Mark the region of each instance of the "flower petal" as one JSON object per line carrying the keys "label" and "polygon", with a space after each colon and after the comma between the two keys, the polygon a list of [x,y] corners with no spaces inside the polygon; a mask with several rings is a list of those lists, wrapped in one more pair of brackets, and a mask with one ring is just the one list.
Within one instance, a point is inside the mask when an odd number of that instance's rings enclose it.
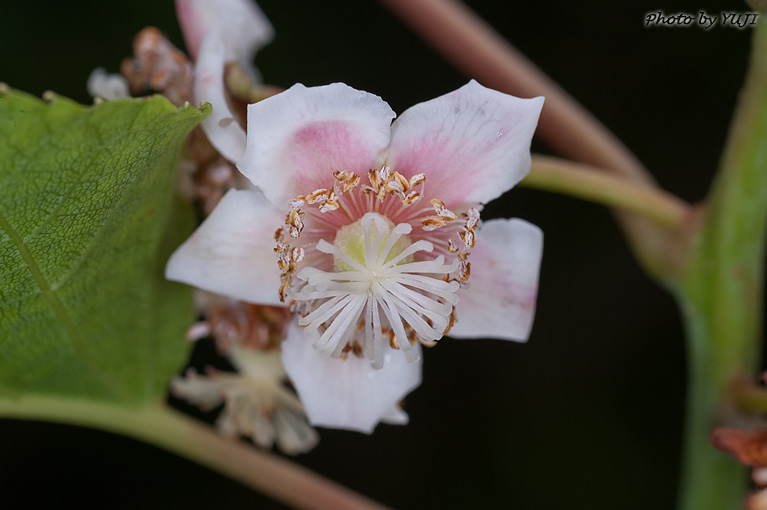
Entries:
{"label": "flower petal", "polygon": [[225,61],[241,61],[246,67],[250,67],[255,53],[258,49],[271,41],[274,35],[274,30],[266,17],[254,1],[248,0],[176,0],[176,10],[188,52],[196,60],[200,46],[204,38],[210,30],[215,30],[219,35],[226,49],[225,54]]}
{"label": "flower petal", "polygon": [[458,338],[470,338],[485,337],[521,341],[527,341],[533,322],[538,284],[538,278],[543,246],[543,233],[538,227],[519,219],[485,221],[480,230],[478,243],[471,253],[471,277],[468,288],[459,291],[459,301],[456,307],[458,321],[448,335]]}
{"label": "flower petal", "polygon": [[383,368],[379,370],[371,368],[370,361],[351,354],[344,360],[325,356],[312,348],[312,341],[294,321],[289,328],[286,340],[282,344],[282,357],[285,368],[301,399],[312,425],[360,431],[369,434],[381,420],[398,423],[406,423],[406,414],[392,411],[393,407],[406,395],[421,383],[421,363],[408,363],[402,353],[394,351],[387,355]]}
{"label": "flower petal", "polygon": [[398,405],[394,405],[386,411],[386,412],[381,418],[381,422],[384,423],[394,425],[407,425],[409,421],[409,415]]}
{"label": "flower petal", "polygon": [[173,395],[178,398],[183,399],[204,411],[208,411],[213,409],[223,402],[224,398],[223,391],[227,384],[227,380],[220,380],[204,376],[199,376],[194,369],[189,369],[183,377],[179,376],[174,376],[170,385],[170,390]]}
{"label": "flower petal", "polygon": [[426,102],[418,104],[405,111],[393,125],[387,164],[393,169],[407,177],[424,172],[427,177],[426,188],[430,196],[441,199],[449,208],[459,208],[487,202],[499,196],[520,181],[530,170],[530,145],[543,103],[543,98],[521,99],[486,88],[473,80],[460,89]]}
{"label": "flower petal", "polygon": [[104,68],[100,67],[92,71],[87,81],[87,89],[89,94],[94,98],[99,97],[107,100],[111,100],[130,97],[130,89],[128,81],[122,75],[118,74],[108,73]]}
{"label": "flower petal", "polygon": [[272,245],[273,233],[284,221],[284,214],[274,208],[258,190],[230,190],[200,227],[172,255],[166,267],[166,278],[185,283],[232,298],[254,303],[280,305],[278,294],[280,275]]}
{"label": "flower petal", "polygon": [[391,121],[396,115],[381,98],[372,94],[354,89],[342,83],[308,88],[298,83],[284,92],[248,106],[248,119],[247,147],[245,155],[238,164],[240,171],[259,187],[273,203],[282,206],[298,195],[305,195],[317,189],[332,187],[334,170],[364,173],[375,166],[379,153],[388,145]]}
{"label": "flower petal", "polygon": [[227,159],[232,162],[238,161],[245,152],[246,142],[246,136],[245,131],[236,120],[227,103],[224,86],[225,47],[215,31],[210,31],[200,47],[200,55],[195,68],[194,97],[197,104],[205,101],[212,104],[212,114],[202,122],[202,128],[212,145]]}

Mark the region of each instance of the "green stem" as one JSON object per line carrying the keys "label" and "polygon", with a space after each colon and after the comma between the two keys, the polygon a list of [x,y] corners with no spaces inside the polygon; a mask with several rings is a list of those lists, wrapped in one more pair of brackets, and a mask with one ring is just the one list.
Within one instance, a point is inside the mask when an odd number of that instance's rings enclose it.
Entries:
{"label": "green stem", "polygon": [[726,424],[728,410],[735,409],[731,387],[739,381],[755,379],[760,360],[761,314],[764,309],[762,292],[765,238],[767,231],[767,28],[760,22],[754,33],[754,45],[748,75],[736,112],[721,168],[713,187],[708,211],[702,227],[690,241],[690,258],[675,288],[687,326],[689,361],[689,396],[683,462],[682,491],[680,495],[680,508],[684,510],[719,510],[741,508],[746,486],[745,469],[709,444],[708,436],[713,426]]}
{"label": "green stem", "polygon": [[553,157],[534,155],[532,159],[531,172],[519,185],[564,194],[615,208],[637,213],[675,231],[681,231],[686,224],[686,219],[691,213],[691,207],[679,198],[658,188],[646,186],[608,173],[603,170]]}
{"label": "green stem", "polygon": [[744,468],[726,454],[716,450],[710,445],[709,436],[715,426],[725,424],[722,412],[726,387],[733,373],[740,373],[741,369],[734,369],[731,359],[720,364],[716,359],[728,357],[721,338],[710,332],[716,328],[706,316],[710,313],[679,294],[679,298],[685,317],[688,348],[688,378],[687,407],[685,420],[679,510],[734,510],[742,508],[747,479]]}
{"label": "green stem", "polygon": [[739,389],[735,394],[736,402],[739,408],[747,412],[752,412],[767,413],[767,391],[762,387],[755,387]]}
{"label": "green stem", "polygon": [[385,510],[385,507],[287,460],[258,450],[240,441],[223,439],[208,426],[162,405],[137,408],[117,406],[99,402],[71,400],[41,396],[26,396],[16,399],[0,398],[0,416],[7,418],[38,420],[86,426],[125,435],[157,446],[212,469],[295,508],[323,510],[330,508],[341,510]]}

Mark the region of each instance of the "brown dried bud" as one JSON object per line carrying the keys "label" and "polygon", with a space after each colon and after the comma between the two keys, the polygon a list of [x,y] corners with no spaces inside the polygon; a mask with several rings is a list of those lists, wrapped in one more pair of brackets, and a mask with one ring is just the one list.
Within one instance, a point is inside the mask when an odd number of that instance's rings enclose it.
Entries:
{"label": "brown dried bud", "polygon": [[736,428],[728,427],[718,427],[710,435],[711,444],[718,449],[730,453],[741,463],[748,466],[767,467],[767,429],[755,429],[748,431]]}
{"label": "brown dried bud", "polygon": [[121,73],[129,82],[132,93],[137,94],[143,94],[150,90],[162,93],[173,103],[178,106],[194,99],[192,94],[194,77],[192,63],[184,53],[178,49],[156,27],[147,27],[136,35],[133,43],[134,59],[127,58],[122,62]]}

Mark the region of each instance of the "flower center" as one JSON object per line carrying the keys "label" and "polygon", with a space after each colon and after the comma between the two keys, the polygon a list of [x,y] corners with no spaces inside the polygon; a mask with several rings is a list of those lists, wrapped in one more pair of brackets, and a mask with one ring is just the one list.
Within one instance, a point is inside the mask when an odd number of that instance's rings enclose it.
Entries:
{"label": "flower center", "polygon": [[[370,230],[370,238],[378,241],[377,249],[372,249],[377,259],[382,259],[384,263],[388,263],[412,244],[407,236],[400,233],[402,228],[397,231],[396,237],[392,238],[392,231],[396,229],[392,221],[378,213],[366,213],[371,216],[372,221],[365,220]],[[340,228],[333,244],[340,252],[358,264],[367,266],[366,254],[366,235],[363,223],[364,218]],[[334,267],[336,271],[349,271],[354,269],[341,257],[334,255]],[[412,262],[412,256],[408,256],[398,264]],[[394,243],[388,243],[388,239],[393,239]]]}
{"label": "flower center", "polygon": [[456,281],[445,281],[445,276],[456,270],[459,263],[446,264],[442,254],[432,260],[413,261],[415,253],[433,251],[432,243],[422,240],[412,243],[405,237],[413,229],[407,222],[394,226],[378,213],[367,213],[346,231],[340,230],[334,245],[320,239],[316,250],[332,255],[338,270],[330,272],[308,267],[298,272],[297,278],[306,282],[299,292],[291,292],[290,297],[297,301],[321,301],[320,305],[299,320],[299,325],[305,326],[308,335],[319,336],[313,346],[324,354],[337,357],[349,350],[361,350],[379,369],[383,364],[384,353],[391,343],[391,333],[398,340],[397,345],[411,362],[417,361],[418,356],[411,344],[420,339],[427,342],[439,340],[450,323],[453,306],[459,301],[455,293],[461,285]]}
{"label": "flower center", "polygon": [[455,322],[456,291],[465,285],[470,275],[469,253],[476,241],[475,232],[479,219],[478,210],[471,208],[459,214],[448,209],[443,202],[435,198],[423,205],[425,175],[419,174],[408,179],[384,166],[368,172],[368,185],[361,185],[359,175],[342,171],[333,171],[334,186],[297,197],[291,201],[285,224],[275,232],[276,249],[281,274],[280,300],[290,302],[290,309],[300,315],[299,323],[314,340],[313,347],[325,355],[344,358],[348,352],[371,359],[374,369],[381,367],[388,348],[401,349],[409,362],[416,361],[419,356],[413,346],[420,342],[431,346],[449,331]]}

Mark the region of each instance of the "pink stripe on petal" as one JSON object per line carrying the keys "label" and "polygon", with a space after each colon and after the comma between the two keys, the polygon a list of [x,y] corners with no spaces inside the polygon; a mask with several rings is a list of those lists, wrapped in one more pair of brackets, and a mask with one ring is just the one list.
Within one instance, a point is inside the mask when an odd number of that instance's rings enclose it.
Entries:
{"label": "pink stripe on petal", "polygon": [[543,98],[521,99],[486,88],[473,81],[459,89],[432,100],[413,106],[402,114],[392,127],[392,140],[388,151],[387,164],[408,178],[419,173],[425,173],[427,177],[426,188],[430,197],[441,198],[449,208],[460,209],[496,198],[519,182],[530,170],[530,145],[543,103]]}
{"label": "pink stripe on petal", "polygon": [[199,48],[205,35],[207,24],[198,11],[197,6],[198,2],[194,0],[176,0],[175,3],[177,16],[188,54],[195,60],[197,59]]}
{"label": "pink stripe on petal", "polygon": [[333,182],[330,178],[333,169],[342,169],[358,173],[365,172],[371,168],[375,161],[371,157],[371,145],[361,138],[348,123],[336,120],[314,122],[298,130],[289,142],[289,149],[286,154],[287,165],[296,170],[295,175],[305,190],[310,192],[319,187],[327,186]]}
{"label": "pink stripe on petal", "polygon": [[364,173],[375,166],[380,152],[388,145],[391,121],[395,115],[389,106],[378,96],[352,88],[340,83],[308,88],[298,83],[284,92],[248,106],[247,153],[237,165],[241,172],[262,189],[268,198],[277,205],[282,206],[298,195],[305,195],[317,189],[332,187],[334,180],[331,173],[335,170]]}
{"label": "pink stripe on petal", "polygon": [[485,221],[478,233],[478,241],[469,258],[471,265],[471,275],[468,288],[458,291],[459,300],[456,309],[458,321],[448,335],[458,338],[496,338],[526,342],[533,324],[538,287],[538,280],[543,244],[543,233],[538,227],[519,219]]}

